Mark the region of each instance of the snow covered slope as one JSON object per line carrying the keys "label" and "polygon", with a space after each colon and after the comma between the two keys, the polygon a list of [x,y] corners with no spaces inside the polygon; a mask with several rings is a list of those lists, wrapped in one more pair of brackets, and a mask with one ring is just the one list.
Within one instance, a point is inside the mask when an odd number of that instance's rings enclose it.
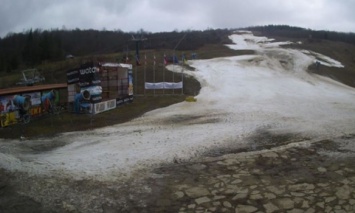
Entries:
{"label": "snow covered slope", "polygon": [[[240,32],[230,37],[236,43],[228,47],[235,49],[255,49],[255,54],[251,55],[190,61],[188,62],[197,70],[186,72],[201,81],[202,88],[196,103],[184,102],[150,112],[141,117],[127,123],[85,132],[63,134],[54,139],[46,139],[49,144],[53,140],[69,142],[67,145],[49,152],[37,154],[26,154],[13,151],[9,148],[0,147],[0,166],[12,170],[26,171],[32,173],[66,175],[77,177],[113,178],[115,174],[119,174],[155,164],[193,157],[211,149],[248,146],[248,137],[263,128],[276,133],[291,133],[314,139],[326,139],[354,133],[355,121],[355,89],[330,79],[306,72],[307,67],[317,59],[322,58],[322,64],[329,66],[342,67],[341,63],[317,53],[281,48],[282,43],[277,43],[265,37],[256,37],[249,32]],[[22,143],[14,141],[13,144]]]}

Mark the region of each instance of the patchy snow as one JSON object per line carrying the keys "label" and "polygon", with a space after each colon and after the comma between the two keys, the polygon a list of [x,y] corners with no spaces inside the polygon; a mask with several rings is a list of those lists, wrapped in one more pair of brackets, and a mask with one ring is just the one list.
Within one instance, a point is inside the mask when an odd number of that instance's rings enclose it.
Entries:
{"label": "patchy snow", "polygon": [[236,44],[228,45],[227,46],[229,47],[236,50],[260,50],[264,48],[268,48],[277,47],[283,45],[292,44],[292,42],[270,42],[275,40],[274,39],[270,39],[266,37],[259,37],[255,36],[249,31],[241,31],[238,33],[234,34],[228,37]]}
{"label": "patchy snow", "polygon": [[333,59],[327,56],[325,56],[321,54],[311,51],[306,50],[302,50],[302,52],[308,55],[311,55],[315,57],[315,62],[317,61],[321,63],[323,65],[331,67],[344,68],[344,67],[340,62]]}
{"label": "patchy snow", "polygon": [[[162,163],[191,158],[215,148],[243,147],[248,145],[246,138],[263,128],[278,133],[293,133],[314,139],[326,139],[354,133],[355,119],[355,89],[324,77],[307,73],[306,68],[318,58],[323,58],[327,65],[339,67],[340,63],[323,55],[280,47],[283,43],[273,43],[267,37],[257,37],[248,32],[236,34],[230,37],[237,44],[228,46],[234,49],[250,49],[257,50],[255,55],[249,55],[203,60],[188,61],[197,70],[184,72],[193,76],[201,82],[202,88],[196,102],[184,102],[149,112],[138,118],[126,123],[94,130],[62,134],[54,139],[45,139],[49,144],[52,140],[65,141],[67,145],[48,152],[33,154],[16,151],[16,144],[24,142],[14,140],[11,145],[0,140],[0,166],[12,170],[26,171],[32,174],[64,175],[79,178],[96,178],[100,179],[113,178],[120,174]],[[169,65],[170,70],[178,70]],[[26,142],[44,142],[40,140]]]}

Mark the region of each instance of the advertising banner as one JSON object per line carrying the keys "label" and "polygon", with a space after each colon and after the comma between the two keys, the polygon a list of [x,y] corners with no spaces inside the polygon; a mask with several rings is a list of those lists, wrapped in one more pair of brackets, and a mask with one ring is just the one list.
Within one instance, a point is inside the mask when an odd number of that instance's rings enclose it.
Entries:
{"label": "advertising banner", "polygon": [[18,111],[12,111],[14,112],[0,113],[0,126],[3,127],[4,127],[18,123],[17,122],[17,118],[19,117],[18,113],[19,115]]}
{"label": "advertising banner", "polygon": [[134,98],[133,99],[133,95],[131,96],[130,96],[123,98],[117,98],[116,100],[116,104],[117,106],[122,105],[126,103],[128,103],[132,102]]}
{"label": "advertising banner", "polygon": [[99,85],[101,84],[101,82],[99,74],[99,68],[95,66],[91,63],[86,63],[88,64],[83,64],[80,68],[74,69],[67,71],[67,83],[70,84],[78,83],[80,87]]}
{"label": "advertising banner", "polygon": [[33,106],[32,108],[31,106],[30,112],[29,110],[30,115],[36,117],[34,116],[38,116],[42,114],[42,107],[40,106]]}
{"label": "advertising banner", "polygon": [[81,68],[79,71],[79,86],[83,87],[86,86],[100,85],[101,83],[101,81],[99,75],[99,71],[98,67],[88,67],[84,68]]}
{"label": "advertising banner", "polygon": [[38,116],[42,114],[41,99],[41,93],[39,92],[33,92],[29,93],[25,93],[22,95],[29,98],[31,103],[31,107],[29,111],[30,115],[33,116]]}
{"label": "advertising banner", "polygon": [[5,113],[14,111],[19,109],[19,107],[15,105],[14,100],[15,95],[10,95],[6,96],[0,96],[0,113]]}
{"label": "advertising banner", "polygon": [[112,100],[106,101],[98,103],[93,104],[93,109],[92,107],[93,112],[91,113],[96,114],[103,112],[116,108],[116,99],[114,99]]}
{"label": "advertising banner", "polygon": [[77,69],[73,69],[68,71],[67,72],[67,84],[74,84],[79,82],[79,70]]}
{"label": "advertising banner", "polygon": [[93,65],[95,64],[92,63],[88,63],[81,65],[80,68],[79,68],[67,71],[68,94],[68,100],[71,101],[75,101],[75,96],[76,94],[75,87],[72,87],[69,85],[76,84],[80,87],[80,93],[83,93],[85,91],[90,93],[90,98],[87,99],[92,103],[96,103],[101,101],[102,99],[102,90],[100,77],[99,72],[99,68]]}
{"label": "advertising banner", "polygon": [[175,82],[177,83],[171,82],[157,82],[155,83],[145,82],[145,89],[182,89],[183,87],[183,83],[182,81],[180,82]]}
{"label": "advertising banner", "polygon": [[30,93],[24,93],[23,96],[28,97],[29,97],[31,102],[31,106],[36,106],[41,105],[41,93],[39,92],[32,92]]}
{"label": "advertising banner", "polygon": [[19,118],[19,107],[15,104],[14,100],[16,95],[10,95],[6,96],[0,96],[0,123],[1,127],[10,126],[8,125],[16,124],[17,122],[17,118]]}
{"label": "advertising banner", "polygon": [[129,70],[128,73],[128,95],[131,96],[133,95],[133,77],[132,70]]}

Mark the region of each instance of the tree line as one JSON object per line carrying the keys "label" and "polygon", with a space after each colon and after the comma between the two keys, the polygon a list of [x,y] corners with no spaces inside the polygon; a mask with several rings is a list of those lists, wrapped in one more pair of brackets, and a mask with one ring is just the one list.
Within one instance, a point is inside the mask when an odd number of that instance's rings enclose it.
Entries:
{"label": "tree line", "polygon": [[[20,33],[11,33],[0,39],[0,72],[11,72],[16,70],[34,67],[44,62],[48,62],[62,60],[68,55],[83,56],[97,55],[111,53],[124,53],[129,54],[135,50],[136,45],[132,38],[146,38],[147,40],[139,43],[141,50],[157,49],[178,50],[195,50],[201,47],[205,44],[211,44],[226,43],[230,42],[227,36],[232,33],[233,29],[209,29],[201,31],[194,30],[184,31],[163,32],[155,33],[147,32],[142,29],[136,32],[125,32],[118,30],[114,31],[102,30],[90,30],[72,29],[74,30],[61,29],[43,30],[39,29],[31,30]],[[265,26],[256,26],[245,28],[245,30],[260,31],[264,35],[272,37],[278,36],[297,39],[304,38],[308,38],[316,40],[328,40],[345,42],[351,44],[355,44],[355,34],[330,31],[318,31],[285,25],[269,25]]]}
{"label": "tree line", "polygon": [[245,29],[253,31],[258,31],[262,32],[266,36],[277,36],[289,38],[294,38],[298,39],[305,38],[312,40],[323,40],[338,41],[347,43],[355,45],[355,33],[349,32],[350,33],[321,30],[315,30],[298,27],[291,26],[285,25],[268,25],[264,26],[256,26],[245,28]]}
{"label": "tree line", "polygon": [[[11,72],[15,70],[33,67],[47,61],[47,62],[65,59],[67,55],[82,56],[95,55],[120,52],[125,53],[135,51],[135,43],[131,37],[148,39],[139,43],[141,49],[145,50],[150,49],[174,49],[179,42],[177,50],[194,50],[208,43],[214,44],[224,42],[228,42],[229,29],[210,29],[202,31],[191,31],[150,33],[143,30],[135,32],[125,32],[118,30],[114,31],[100,30],[84,30],[76,29],[70,30],[60,29],[46,30],[37,29],[33,30],[31,29],[21,33],[11,33],[0,39],[0,72]],[[179,43],[183,36],[185,38]]]}

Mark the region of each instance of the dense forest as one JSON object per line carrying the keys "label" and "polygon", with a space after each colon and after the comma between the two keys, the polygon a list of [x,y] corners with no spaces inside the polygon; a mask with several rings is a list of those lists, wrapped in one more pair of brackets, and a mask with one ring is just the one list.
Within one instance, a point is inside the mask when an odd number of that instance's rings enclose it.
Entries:
{"label": "dense forest", "polygon": [[29,67],[33,67],[45,61],[51,61],[62,60],[68,55],[80,56],[95,55],[111,53],[134,51],[136,43],[131,38],[145,38],[145,41],[139,43],[141,49],[145,50],[150,49],[174,49],[179,42],[179,44],[176,50],[193,50],[209,43],[213,44],[218,43],[228,42],[228,37],[230,30],[224,29],[197,31],[168,32],[150,33],[143,30],[133,33],[127,33],[120,31],[114,31],[82,30],[78,29],[70,30],[43,30],[38,29],[34,30],[29,30],[26,32],[9,34],[0,40],[0,72],[10,72],[14,70],[21,69]]}
{"label": "dense forest", "polygon": [[[119,30],[115,31],[82,30],[78,29],[70,30],[60,29],[48,30],[33,29],[20,33],[11,33],[0,39],[0,72],[11,72],[15,70],[33,67],[47,61],[55,61],[64,59],[68,55],[81,56],[96,55],[110,53],[123,53],[135,50],[135,42],[132,41],[132,37],[137,38],[144,38],[148,39],[140,43],[140,48],[144,50],[153,49],[174,49],[179,42],[177,50],[194,50],[206,44],[228,43],[228,35],[232,33],[232,29],[210,29],[202,31],[163,32],[157,33],[146,32],[142,29],[136,32],[125,33]],[[279,36],[289,38],[305,38],[317,40],[327,40],[338,41],[355,44],[355,33],[344,33],[328,31],[317,31],[284,25],[269,25],[265,26],[248,27],[243,29],[254,31],[260,31],[264,35],[272,37]]]}

